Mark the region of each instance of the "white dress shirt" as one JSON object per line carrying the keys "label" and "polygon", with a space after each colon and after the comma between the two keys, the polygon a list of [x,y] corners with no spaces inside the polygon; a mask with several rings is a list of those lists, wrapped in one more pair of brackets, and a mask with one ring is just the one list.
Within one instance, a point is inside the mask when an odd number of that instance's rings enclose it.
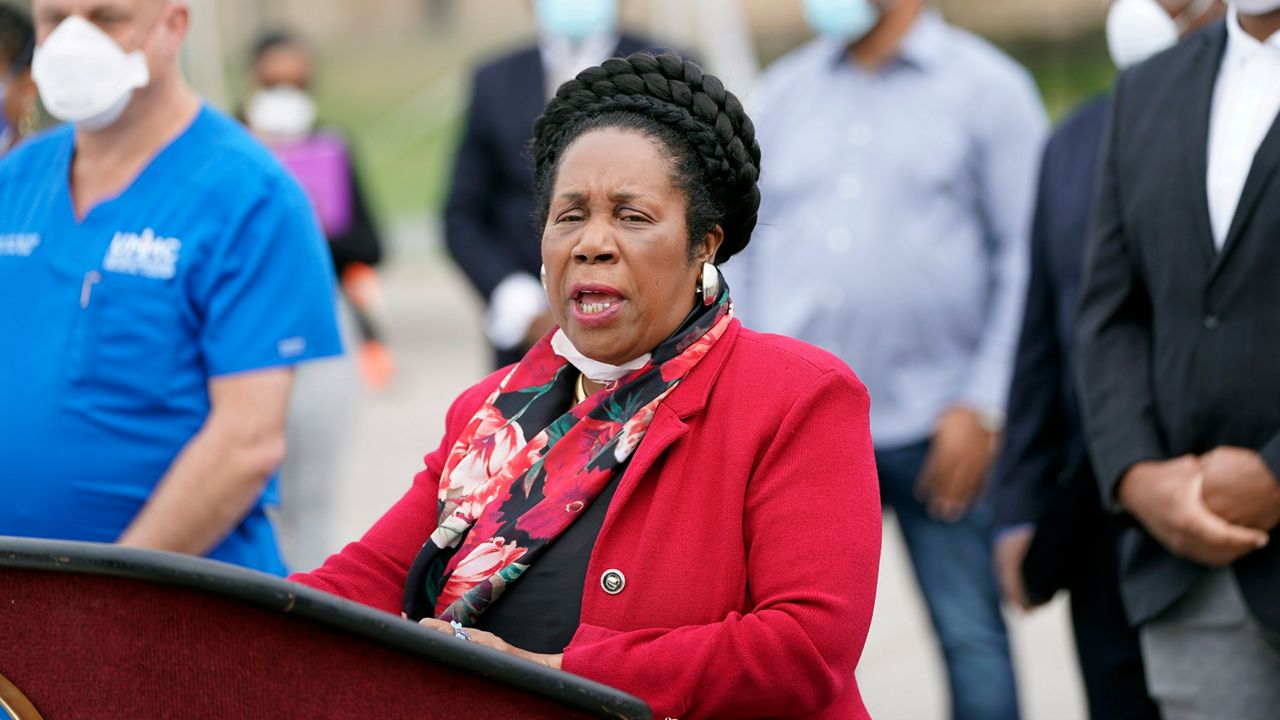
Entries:
{"label": "white dress shirt", "polygon": [[1228,42],[1216,85],[1211,114],[1207,185],[1209,206],[1214,239],[1219,251],[1223,248],[1256,154],[1280,111],[1280,31],[1262,43],[1242,29],[1236,8],[1232,7],[1227,18]]}

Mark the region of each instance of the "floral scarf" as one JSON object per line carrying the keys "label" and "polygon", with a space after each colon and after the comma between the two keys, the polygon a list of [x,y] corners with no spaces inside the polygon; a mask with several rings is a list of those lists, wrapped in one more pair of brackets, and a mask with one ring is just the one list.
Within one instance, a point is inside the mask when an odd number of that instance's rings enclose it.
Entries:
{"label": "floral scarf", "polygon": [[403,611],[415,621],[429,616],[470,625],[515,582],[582,513],[624,467],[647,430],[660,403],[723,335],[733,316],[727,288],[723,288],[712,306],[699,305],[678,331],[653,351],[649,363],[565,412],[572,401],[578,371],[552,350],[549,336],[538,343],[506,377],[469,422],[450,452],[440,478],[438,523],[408,572]]}

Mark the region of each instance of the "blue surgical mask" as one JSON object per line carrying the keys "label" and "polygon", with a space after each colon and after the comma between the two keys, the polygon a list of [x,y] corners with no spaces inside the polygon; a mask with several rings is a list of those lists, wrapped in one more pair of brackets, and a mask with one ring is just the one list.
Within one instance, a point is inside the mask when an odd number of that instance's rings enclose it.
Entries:
{"label": "blue surgical mask", "polygon": [[844,43],[851,43],[861,39],[875,26],[882,16],[881,8],[870,0],[804,0],[805,17],[812,30],[819,35]]}
{"label": "blue surgical mask", "polygon": [[535,0],[535,13],[539,28],[545,35],[566,40],[572,43],[579,43],[593,36],[613,31],[617,23],[619,11],[619,0]]}

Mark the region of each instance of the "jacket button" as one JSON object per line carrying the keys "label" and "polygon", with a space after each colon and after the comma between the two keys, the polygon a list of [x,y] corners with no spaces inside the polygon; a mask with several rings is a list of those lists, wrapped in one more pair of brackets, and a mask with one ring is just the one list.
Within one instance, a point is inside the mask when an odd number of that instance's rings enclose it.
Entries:
{"label": "jacket button", "polygon": [[608,595],[617,595],[621,593],[625,587],[626,583],[626,579],[622,572],[616,569],[609,569],[602,574],[601,579],[601,587]]}
{"label": "jacket button", "polygon": [[1220,328],[1222,321],[1221,317],[1219,315],[1211,313],[1206,315],[1203,320],[1203,324],[1206,329],[1212,331]]}

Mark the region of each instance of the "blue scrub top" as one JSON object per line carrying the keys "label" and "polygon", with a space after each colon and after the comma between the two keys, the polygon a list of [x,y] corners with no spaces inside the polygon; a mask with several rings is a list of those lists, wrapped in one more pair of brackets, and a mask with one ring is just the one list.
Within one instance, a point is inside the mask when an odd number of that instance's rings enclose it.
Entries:
{"label": "blue scrub top", "polygon": [[[126,190],[76,221],[68,181],[74,149],[74,130],[64,127],[29,141],[0,162],[0,534],[113,543],[137,515],[178,454],[202,426],[210,410],[209,379],[342,353],[335,317],[335,291],[328,249],[305,195],[283,169],[231,119],[206,106],[182,135],[159,153]],[[275,479],[244,521],[209,557],[279,574],[285,571],[263,505],[276,503]]]}

